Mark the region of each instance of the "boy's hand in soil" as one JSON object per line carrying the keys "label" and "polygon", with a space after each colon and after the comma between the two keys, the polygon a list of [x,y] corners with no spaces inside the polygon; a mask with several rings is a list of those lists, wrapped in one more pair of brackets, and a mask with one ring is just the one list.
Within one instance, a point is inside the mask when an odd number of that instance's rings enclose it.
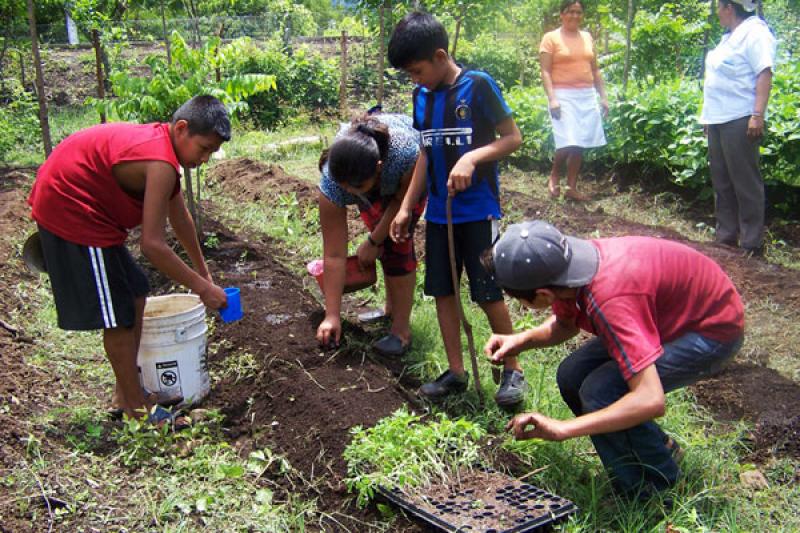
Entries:
{"label": "boy's hand in soil", "polygon": [[406,241],[410,237],[409,232],[409,228],[412,218],[412,214],[410,209],[404,209],[402,206],[392,221],[390,227],[390,237],[395,242],[401,243]]}
{"label": "boy's hand in soil", "polygon": [[509,335],[493,334],[487,342],[484,348],[485,355],[495,364],[501,364],[505,357],[509,357],[518,355],[520,351],[519,347],[521,343],[522,339],[520,339],[519,334]]}
{"label": "boy's hand in soil", "polygon": [[327,316],[320,324],[318,328],[316,337],[321,346],[325,347],[338,345],[341,335],[341,321],[339,317],[331,316]]}
{"label": "boy's hand in soil", "polygon": [[220,309],[226,307],[227,303],[227,296],[222,288],[212,283],[207,283],[201,290],[197,292],[198,295],[206,306],[207,307],[214,310]]}
{"label": "boy's hand in soil", "polygon": [[[533,438],[537,438],[550,441],[562,441],[569,437],[564,427],[564,422],[547,417],[539,413],[532,412],[519,414],[512,418],[508,423],[506,429],[508,431],[513,431],[514,435],[517,440],[524,440]],[[531,429],[526,429],[531,426]]]}
{"label": "boy's hand in soil", "polygon": [[462,156],[456,163],[450,173],[447,184],[448,194],[452,196],[470,187],[475,169],[475,165],[469,152]]}
{"label": "boy's hand in soil", "polygon": [[360,268],[362,271],[375,263],[381,252],[381,246],[376,246],[371,243],[368,238],[357,248],[357,255]]}

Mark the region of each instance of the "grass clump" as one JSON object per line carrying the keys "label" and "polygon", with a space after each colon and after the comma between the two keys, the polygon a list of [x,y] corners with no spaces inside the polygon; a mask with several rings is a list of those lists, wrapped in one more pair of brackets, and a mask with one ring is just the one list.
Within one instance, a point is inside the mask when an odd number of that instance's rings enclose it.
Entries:
{"label": "grass clump", "polygon": [[351,430],[353,438],[343,455],[348,465],[348,476],[345,480],[348,489],[357,493],[359,506],[365,506],[372,497],[379,486],[404,488],[414,486],[426,486],[437,480],[446,481],[455,476],[460,468],[471,467],[479,460],[479,441],[486,434],[479,425],[462,418],[453,420],[441,413],[434,422],[423,423],[420,416],[410,413],[403,407],[371,428],[356,427]]}

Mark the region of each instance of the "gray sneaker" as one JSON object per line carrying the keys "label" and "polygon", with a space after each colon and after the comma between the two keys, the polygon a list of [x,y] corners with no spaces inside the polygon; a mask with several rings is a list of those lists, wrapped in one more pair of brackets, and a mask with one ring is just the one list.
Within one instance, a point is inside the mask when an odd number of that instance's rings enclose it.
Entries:
{"label": "gray sneaker", "polygon": [[449,370],[447,370],[433,382],[425,383],[420,387],[419,392],[429,400],[438,400],[455,393],[460,393],[465,391],[467,387],[470,374],[466,373],[462,376],[459,376]]}
{"label": "gray sneaker", "polygon": [[496,403],[501,407],[512,407],[521,403],[524,399],[529,387],[525,380],[524,375],[517,370],[505,369],[503,371],[501,384],[495,396]]}

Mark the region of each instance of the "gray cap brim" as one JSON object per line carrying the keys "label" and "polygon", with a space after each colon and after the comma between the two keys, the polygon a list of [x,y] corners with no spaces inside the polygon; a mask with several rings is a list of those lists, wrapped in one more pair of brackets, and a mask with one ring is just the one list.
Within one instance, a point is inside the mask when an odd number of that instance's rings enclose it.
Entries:
{"label": "gray cap brim", "polygon": [[568,267],[559,277],[552,281],[552,285],[571,288],[583,286],[589,283],[594,277],[597,272],[599,265],[599,251],[596,246],[589,241],[568,236],[564,236],[571,249],[572,255]]}

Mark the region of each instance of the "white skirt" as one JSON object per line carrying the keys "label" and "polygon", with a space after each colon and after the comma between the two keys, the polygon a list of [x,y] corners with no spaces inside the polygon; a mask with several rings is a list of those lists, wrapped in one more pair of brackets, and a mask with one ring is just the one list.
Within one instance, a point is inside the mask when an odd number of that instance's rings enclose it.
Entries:
{"label": "white skirt", "polygon": [[571,146],[586,148],[592,148],[606,145],[606,140],[603,129],[601,115],[595,88],[586,88],[572,89],[558,88],[553,90],[561,106],[560,119],[551,118],[556,149]]}

